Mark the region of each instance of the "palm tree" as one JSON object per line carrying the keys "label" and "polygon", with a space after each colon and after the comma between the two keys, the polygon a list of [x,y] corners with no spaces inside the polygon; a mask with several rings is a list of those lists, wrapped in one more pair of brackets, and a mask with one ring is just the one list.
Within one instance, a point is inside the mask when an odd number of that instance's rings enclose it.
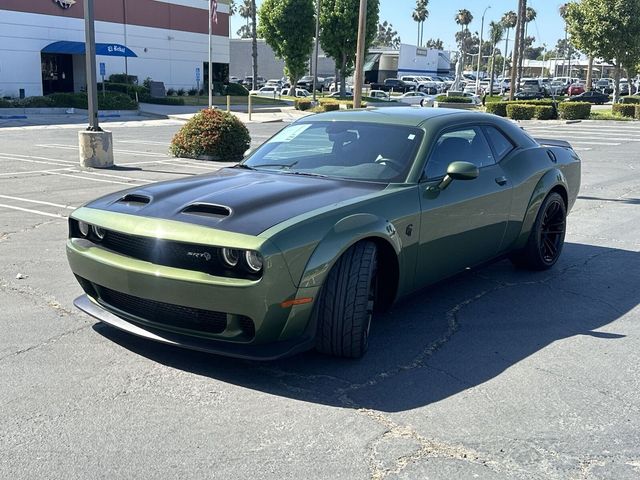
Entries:
{"label": "palm tree", "polygon": [[494,22],[490,22],[489,36],[489,40],[492,46],[492,55],[490,76],[489,95],[492,96],[493,94],[493,90],[495,67],[495,61],[496,47],[498,43],[502,40],[504,33],[504,25],[500,22]]}
{"label": "palm tree", "polygon": [[253,74],[253,89],[257,90],[258,63],[257,59],[258,55],[257,50],[257,21],[256,17],[257,13],[256,2],[255,0],[250,0],[251,6],[251,14],[252,28],[251,32],[252,42]]}
{"label": "palm tree", "polygon": [[469,10],[465,9],[460,9],[455,17],[456,23],[461,26],[461,51],[462,71],[464,70],[465,60],[465,37],[464,33],[465,29],[468,30],[468,25],[473,21],[473,16]]}
{"label": "palm tree", "polygon": [[239,11],[240,16],[246,20],[246,30],[250,30],[250,20],[252,16],[252,1],[250,0],[244,0],[238,11]]}
{"label": "palm tree", "polygon": [[571,47],[568,41],[567,15],[569,6],[569,4],[565,3],[559,7],[559,12],[565,23],[565,43],[567,46],[567,52],[565,56],[565,61],[568,55],[569,62],[569,66],[568,64],[569,69],[568,74],[569,80],[571,77],[571,57],[572,53],[571,51]]}
{"label": "palm tree", "polygon": [[528,24],[536,19],[537,15],[537,11],[530,7],[526,7],[525,22],[525,38],[527,37],[528,33]]}
{"label": "palm tree", "polygon": [[423,42],[423,37],[424,23],[429,16],[428,5],[428,0],[416,0],[416,7],[412,13],[412,17],[414,21],[418,23],[418,40],[417,42],[418,46],[422,46]]}
{"label": "palm tree", "polygon": [[507,11],[503,16],[501,20],[502,25],[504,30],[506,30],[505,51],[504,49],[503,56],[504,58],[502,75],[503,79],[506,71],[506,61],[508,49],[509,36],[511,29],[515,28],[517,21],[517,14],[513,11]]}

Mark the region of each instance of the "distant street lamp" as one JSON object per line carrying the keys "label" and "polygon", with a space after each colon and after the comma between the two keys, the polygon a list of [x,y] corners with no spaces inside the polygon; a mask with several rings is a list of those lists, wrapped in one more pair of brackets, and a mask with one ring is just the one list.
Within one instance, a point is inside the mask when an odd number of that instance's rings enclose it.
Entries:
{"label": "distant street lamp", "polygon": [[315,41],[314,65],[314,69],[313,86],[312,85],[313,92],[313,101],[316,102],[316,93],[318,73],[318,67],[319,45],[319,26],[320,22],[319,18],[320,16],[321,0],[317,0],[316,22]]}
{"label": "distant street lamp", "polygon": [[366,32],[367,0],[360,0],[358,34],[356,60],[356,66],[354,78],[354,108],[361,108],[362,84],[364,83],[363,74],[364,52]]}
{"label": "distant street lamp", "polygon": [[483,30],[485,15],[487,10],[491,8],[490,4],[485,9],[482,15],[481,24],[480,39],[478,57],[476,77],[476,95],[479,91],[480,75],[480,65],[482,56],[481,51],[482,53],[483,34]]}

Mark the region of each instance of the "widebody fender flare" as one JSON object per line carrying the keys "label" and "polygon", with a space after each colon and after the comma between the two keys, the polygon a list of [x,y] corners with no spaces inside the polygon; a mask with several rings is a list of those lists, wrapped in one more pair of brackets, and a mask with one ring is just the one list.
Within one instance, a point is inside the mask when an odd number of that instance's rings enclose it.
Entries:
{"label": "widebody fender flare", "polygon": [[330,270],[341,255],[353,245],[362,240],[369,238],[378,239],[387,243],[392,247],[398,260],[402,247],[400,236],[392,222],[385,219],[369,213],[359,213],[345,217],[336,223],[327,233],[323,239],[319,242],[307,263],[299,286],[304,288],[315,287],[320,287],[323,283]]}
{"label": "widebody fender flare", "polygon": [[564,191],[564,198],[566,200],[569,189],[567,180],[561,169],[555,168],[548,171],[541,177],[533,191],[522,223],[522,228],[514,246],[515,249],[523,248],[528,240],[530,233],[537,216],[539,210],[544,200],[551,191],[557,187],[561,187]]}

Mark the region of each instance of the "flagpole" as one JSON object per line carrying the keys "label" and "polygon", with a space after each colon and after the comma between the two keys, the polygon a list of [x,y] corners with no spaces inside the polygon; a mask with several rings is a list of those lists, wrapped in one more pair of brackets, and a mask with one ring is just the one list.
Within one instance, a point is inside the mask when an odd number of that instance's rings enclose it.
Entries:
{"label": "flagpole", "polygon": [[212,109],[212,0],[208,0],[209,5],[208,14],[208,72],[208,107]]}

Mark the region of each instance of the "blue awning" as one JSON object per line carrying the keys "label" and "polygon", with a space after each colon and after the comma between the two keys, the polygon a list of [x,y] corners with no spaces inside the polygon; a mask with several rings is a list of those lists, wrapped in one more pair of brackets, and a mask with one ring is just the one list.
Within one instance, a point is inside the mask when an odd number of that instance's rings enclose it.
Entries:
{"label": "blue awning", "polygon": [[[42,49],[42,53],[71,54],[85,54],[85,42],[59,41],[48,45]],[[132,50],[125,46],[113,43],[96,43],[96,55],[105,56],[134,57],[138,57]]]}

